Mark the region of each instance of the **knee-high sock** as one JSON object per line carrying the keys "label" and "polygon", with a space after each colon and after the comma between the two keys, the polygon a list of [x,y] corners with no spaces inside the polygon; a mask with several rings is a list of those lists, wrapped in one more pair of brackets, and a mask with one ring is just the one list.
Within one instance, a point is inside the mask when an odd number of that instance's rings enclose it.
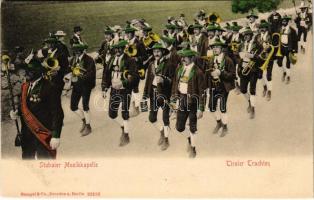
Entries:
{"label": "knee-high sock", "polygon": [[190,135],[191,145],[193,147],[195,147],[196,143],[195,138],[196,140],[196,133],[191,133],[190,131]]}
{"label": "knee-high sock", "polygon": [[270,91],[272,90],[272,81],[267,81],[267,90]]}
{"label": "knee-high sock", "polygon": [[90,115],[89,111],[84,111],[84,113],[83,111],[84,115],[86,121],[86,124],[90,124]]}
{"label": "knee-high sock", "polygon": [[250,99],[250,95],[248,93],[244,93],[246,94],[243,94],[246,100],[249,101]]}
{"label": "knee-high sock", "polygon": [[214,112],[216,121],[222,120],[221,119],[221,113],[219,109]]}
{"label": "knee-high sock", "polygon": [[266,87],[268,82],[267,79],[267,72],[265,72],[267,71],[263,72],[263,85],[265,86],[266,84]]}
{"label": "knee-high sock", "polygon": [[163,127],[164,131],[164,135],[167,139],[168,138],[170,130],[169,126],[165,126]]}
{"label": "knee-high sock", "polygon": [[223,113],[221,114],[222,122],[225,126],[228,122],[228,117],[227,113]]}
{"label": "knee-high sock", "polygon": [[286,66],[284,64],[282,68],[283,72],[286,72],[287,70]]}
{"label": "knee-high sock", "polygon": [[134,97],[135,107],[139,107],[140,105],[141,96],[140,93],[134,93],[133,91],[132,95],[133,99]]}
{"label": "knee-high sock", "polygon": [[73,112],[81,118],[79,119],[84,119],[84,114],[82,110],[79,109]]}
{"label": "knee-high sock", "polygon": [[123,120],[123,124],[124,130],[125,133],[129,133],[129,120]]}
{"label": "knee-high sock", "polygon": [[253,107],[255,107],[256,103],[256,95],[250,95],[250,100],[252,108]]}
{"label": "knee-high sock", "polygon": [[287,77],[290,77],[291,71],[290,73],[290,69],[286,69]]}

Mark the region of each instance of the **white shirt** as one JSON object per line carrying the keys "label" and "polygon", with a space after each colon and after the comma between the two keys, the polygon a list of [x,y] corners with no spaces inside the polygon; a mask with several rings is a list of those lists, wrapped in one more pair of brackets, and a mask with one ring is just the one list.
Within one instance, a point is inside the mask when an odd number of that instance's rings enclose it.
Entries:
{"label": "white shirt", "polygon": [[240,34],[238,33],[234,34],[233,33],[231,41],[235,42],[239,42],[239,38]]}
{"label": "white shirt", "polygon": [[154,75],[154,78],[152,84],[153,85],[157,87],[157,81],[156,77],[157,77],[155,73],[155,72],[158,67],[158,62],[160,64],[163,60],[163,56],[159,61],[159,62],[156,60],[154,60],[153,68],[154,67],[152,70]]}
{"label": "white shirt", "polygon": [[252,23],[249,23],[249,25],[250,29],[254,32],[257,32],[258,30],[258,24],[256,21]]}
{"label": "white shirt", "polygon": [[79,43],[82,44],[84,43],[82,42],[79,35],[75,33],[74,35],[78,40]]}
{"label": "white shirt", "polygon": [[39,78],[34,81],[30,83],[28,90],[28,94],[32,91],[37,84],[42,78],[41,76],[40,78]]}
{"label": "white shirt", "polygon": [[134,44],[136,38],[134,37],[130,40],[128,40],[129,44],[132,45]]}
{"label": "white shirt", "polygon": [[[122,89],[122,85],[121,76],[123,72],[120,72],[119,69],[116,72],[115,68],[112,73],[112,87],[115,89]],[[113,63],[113,66],[116,67],[120,68],[122,57],[123,59],[124,54],[119,55],[121,56],[115,56]]]}
{"label": "white shirt", "polygon": [[268,32],[267,31],[263,33],[261,33],[261,38],[263,42],[267,42]]}
{"label": "white shirt", "polygon": [[288,35],[290,30],[290,26],[288,24],[286,27],[282,27],[282,28],[281,43],[287,45],[288,43]]}
{"label": "white shirt", "polygon": [[220,64],[222,61],[224,57],[224,55],[225,54],[221,53],[217,56],[215,56],[214,61],[216,63]]}
{"label": "white shirt", "polygon": [[[188,80],[188,78],[192,69],[194,65],[193,61],[191,64],[184,66],[182,77],[179,79],[183,78],[184,79]],[[188,82],[183,82],[180,80],[179,81],[179,90],[181,94],[187,94],[188,90]]]}

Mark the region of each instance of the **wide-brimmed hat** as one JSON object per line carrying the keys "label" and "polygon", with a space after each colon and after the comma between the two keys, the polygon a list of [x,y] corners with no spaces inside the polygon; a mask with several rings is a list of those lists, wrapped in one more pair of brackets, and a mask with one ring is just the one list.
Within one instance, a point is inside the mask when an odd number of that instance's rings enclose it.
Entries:
{"label": "wide-brimmed hat", "polygon": [[74,51],[83,51],[87,49],[88,47],[88,45],[84,43],[82,44],[73,44],[72,49]]}
{"label": "wide-brimmed hat", "polygon": [[182,43],[178,45],[179,48],[184,49],[190,49],[190,47],[191,43],[188,41],[183,41]]}
{"label": "wide-brimmed hat", "polygon": [[111,49],[112,48],[123,48],[128,45],[128,41],[124,40],[120,40],[117,44],[112,45]]}
{"label": "wide-brimmed hat", "polygon": [[43,72],[44,69],[40,61],[36,59],[32,59],[28,64],[26,70],[28,71]]}
{"label": "wide-brimmed hat", "polygon": [[244,35],[251,34],[249,35],[253,35],[253,32],[250,27],[246,27],[241,33]]}
{"label": "wide-brimmed hat", "polygon": [[292,19],[292,17],[285,14],[286,15],[282,16],[282,20],[287,20],[288,21]]}
{"label": "wide-brimmed hat", "polygon": [[14,49],[14,53],[22,53],[24,50],[24,48],[20,46],[15,46]]}
{"label": "wide-brimmed hat", "polygon": [[204,18],[206,14],[204,10],[199,10],[196,14],[197,17],[204,16]]}
{"label": "wide-brimmed hat", "polygon": [[211,23],[209,24],[208,24],[207,28],[206,26],[207,31],[216,31],[216,25],[212,23]]}
{"label": "wide-brimmed hat", "polygon": [[74,33],[77,32],[84,30],[79,26],[75,26],[73,29]]}
{"label": "wide-brimmed hat", "polygon": [[268,29],[270,25],[266,20],[262,20],[260,23],[259,28],[260,29],[264,28]]}
{"label": "wide-brimmed hat", "polygon": [[148,50],[153,51],[155,49],[159,49],[163,51],[165,53],[163,54],[168,54],[169,52],[169,51],[166,47],[165,48],[163,44],[159,43],[155,43],[151,49]]}
{"label": "wide-brimmed hat", "polygon": [[131,33],[136,31],[138,30],[128,24],[123,30],[125,33]]}
{"label": "wide-brimmed hat", "polygon": [[232,22],[231,30],[236,31],[238,31],[244,27],[241,26],[237,24],[239,23],[236,22]]}
{"label": "wide-brimmed hat", "polygon": [[258,15],[253,12],[250,13],[250,14],[245,17],[248,18],[253,17],[257,19],[258,17],[259,19]]}
{"label": "wide-brimmed hat", "polygon": [[167,36],[162,36],[161,39],[162,41],[168,44],[174,44],[175,40],[175,38],[165,37]]}
{"label": "wide-brimmed hat", "polygon": [[55,31],[57,32],[53,35],[58,36],[66,36],[66,33],[63,31],[61,30],[57,30],[59,31]]}
{"label": "wide-brimmed hat", "polygon": [[190,49],[181,49],[183,50],[179,50],[177,53],[179,56],[184,57],[189,57],[196,56],[199,54],[197,52]]}
{"label": "wide-brimmed hat", "polygon": [[113,34],[114,32],[114,30],[113,30],[108,26],[107,25],[104,29],[104,34]]}
{"label": "wide-brimmed hat", "polygon": [[148,31],[152,31],[152,27],[150,26],[145,26],[143,29],[143,31],[150,32]]}
{"label": "wide-brimmed hat", "polygon": [[59,42],[58,41],[58,39],[54,36],[53,36],[46,38],[44,41],[44,43],[51,44]]}
{"label": "wide-brimmed hat", "polygon": [[299,8],[301,9],[308,8],[308,6],[306,6],[304,1],[302,1],[300,7]]}
{"label": "wide-brimmed hat", "polygon": [[203,27],[201,24],[197,23],[193,24],[191,27],[192,29],[199,28],[197,29],[202,29]]}
{"label": "wide-brimmed hat", "polygon": [[172,29],[173,30],[177,28],[176,25],[169,23],[165,25],[166,29]]}
{"label": "wide-brimmed hat", "polygon": [[231,30],[231,26],[229,22],[228,21],[224,27],[224,29],[229,30]]}
{"label": "wide-brimmed hat", "polygon": [[215,46],[219,46],[224,47],[226,46],[226,44],[218,38],[215,38],[214,42],[210,44],[211,47]]}

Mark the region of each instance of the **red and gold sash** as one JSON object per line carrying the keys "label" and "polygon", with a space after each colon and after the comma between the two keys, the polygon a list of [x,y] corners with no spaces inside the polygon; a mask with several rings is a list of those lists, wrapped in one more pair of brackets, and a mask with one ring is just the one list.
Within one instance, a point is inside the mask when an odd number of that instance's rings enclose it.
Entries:
{"label": "red and gold sash", "polygon": [[27,106],[27,95],[28,91],[29,83],[23,83],[22,86],[21,104],[21,108],[22,116],[25,122],[25,123],[29,129],[40,142],[47,150],[50,154],[52,158],[56,159],[56,150],[52,150],[49,144],[52,136],[51,131],[46,128],[31,112]]}

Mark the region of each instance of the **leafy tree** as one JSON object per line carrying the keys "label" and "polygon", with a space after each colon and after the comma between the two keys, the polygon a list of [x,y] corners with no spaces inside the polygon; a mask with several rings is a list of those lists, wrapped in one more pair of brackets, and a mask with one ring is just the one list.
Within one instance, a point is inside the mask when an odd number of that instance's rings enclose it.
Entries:
{"label": "leafy tree", "polygon": [[278,6],[282,0],[232,0],[232,12],[237,13],[246,13],[251,12],[255,9],[256,9],[260,12],[264,13],[265,12],[271,11],[273,9],[277,9]]}

